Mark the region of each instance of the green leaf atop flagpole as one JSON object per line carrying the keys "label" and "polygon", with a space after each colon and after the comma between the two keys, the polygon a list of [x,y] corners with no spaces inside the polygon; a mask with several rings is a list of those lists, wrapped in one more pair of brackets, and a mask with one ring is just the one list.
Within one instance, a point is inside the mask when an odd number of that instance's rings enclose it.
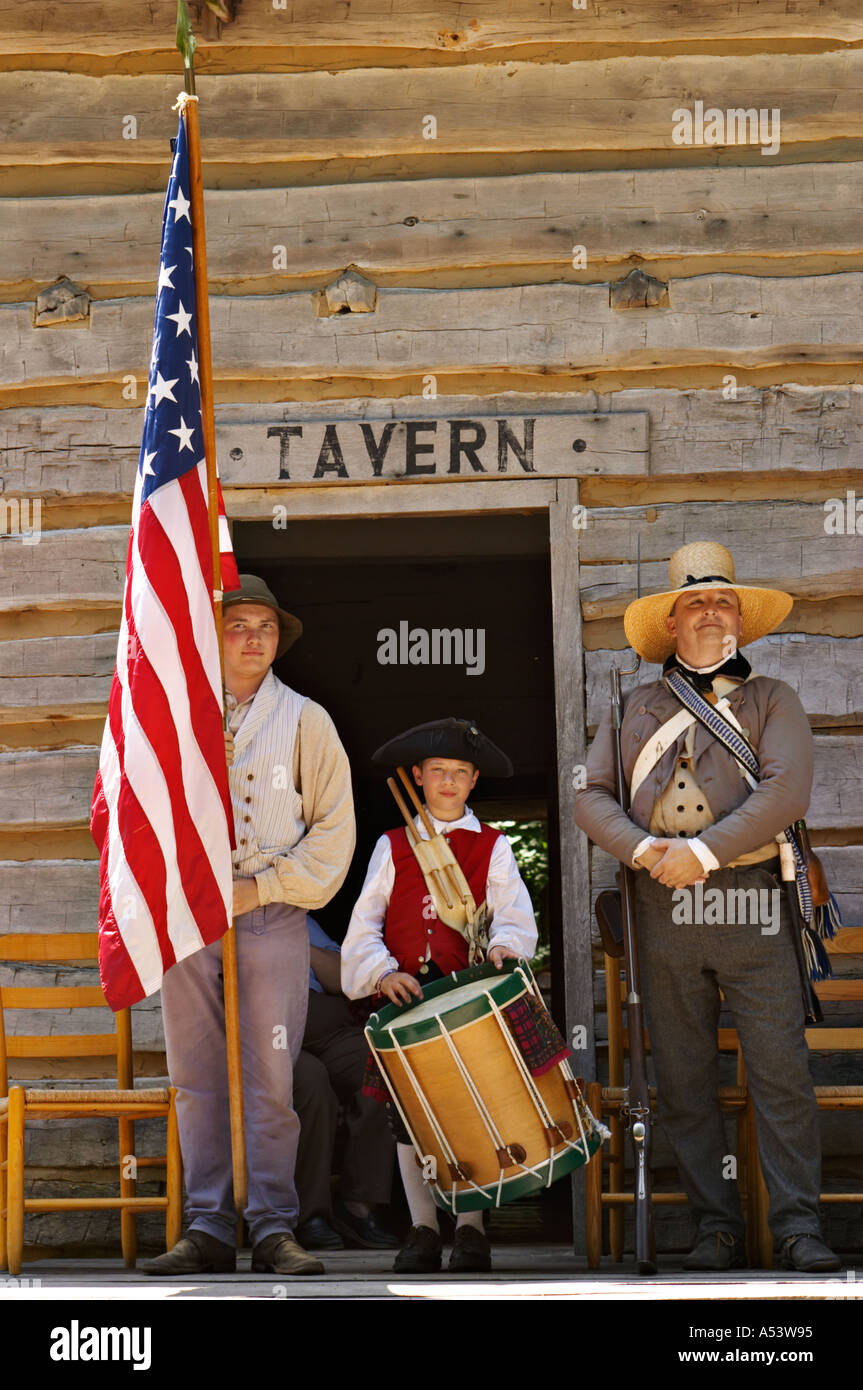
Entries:
{"label": "green leaf atop flagpole", "polygon": [[176,45],[182,55],[187,76],[187,83],[186,90],[194,94],[194,78],[193,61],[197,43],[191,27],[191,23],[186,0],[178,0]]}

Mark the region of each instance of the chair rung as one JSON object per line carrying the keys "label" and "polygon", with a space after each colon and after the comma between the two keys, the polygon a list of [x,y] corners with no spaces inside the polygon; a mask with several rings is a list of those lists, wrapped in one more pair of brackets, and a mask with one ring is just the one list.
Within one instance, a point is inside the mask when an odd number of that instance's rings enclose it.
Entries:
{"label": "chair rung", "polygon": [[[601,1199],[603,1206],[633,1205],[635,1199],[634,1194],[630,1192],[623,1193],[602,1192]],[[651,1193],[651,1200],[655,1205],[685,1205],[688,1200],[685,1193]]]}
{"label": "chair rung", "polygon": [[88,1103],[125,1105],[136,1104],[167,1104],[169,1099],[168,1089],[157,1088],[137,1090],[59,1089],[41,1089],[25,1088],[25,1103],[28,1107],[31,1103],[82,1104]]}
{"label": "chair rung", "polygon": [[156,1197],[68,1198],[25,1199],[23,1205],[25,1212],[44,1212],[70,1210],[109,1210],[113,1209],[149,1211],[167,1210],[167,1196]]}

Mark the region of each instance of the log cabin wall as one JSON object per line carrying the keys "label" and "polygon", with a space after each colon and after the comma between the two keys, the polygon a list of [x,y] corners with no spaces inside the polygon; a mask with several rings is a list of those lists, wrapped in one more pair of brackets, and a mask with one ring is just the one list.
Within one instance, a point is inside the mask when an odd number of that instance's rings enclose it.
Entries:
{"label": "log cabin wall", "polygon": [[[624,0],[612,7],[563,0],[412,6],[242,0],[230,25],[192,3],[204,161],[219,460],[230,517],[269,521],[277,504],[299,517],[545,512],[550,516],[558,720],[569,1024],[592,1018],[586,849],[572,827],[569,781],[604,706],[608,666],[625,648],[621,615],[634,590],[635,537],[641,535],[644,588],[663,586],[669,553],[686,540],[715,536],[734,552],[739,576],[788,588],[796,603],[782,630],[753,647],[760,668],[792,683],[809,711],[819,753],[810,824],[849,922],[863,921],[861,879],[861,479],[863,322],[863,25],[856,0],[739,0],[731,6]],[[0,930],[89,929],[95,921],[98,870],[86,823],[114,655],[151,338],[161,214],[177,117],[169,109],[181,84],[173,1],[57,4],[0,0],[2,255],[0,259],[0,503]],[[278,427],[297,422],[477,417],[585,416],[590,447],[547,452],[541,468],[432,477],[285,478]],[[762,143],[685,143],[680,112],[762,110]],[[48,1247],[100,1249],[114,1229],[112,1217],[32,1217],[27,1240]],[[37,1175],[47,1185],[71,1166],[86,1183],[111,1137],[98,1127],[46,1154]],[[157,1076],[164,1064],[157,1001],[135,1010],[140,1074]],[[825,1125],[826,1170],[860,1163],[852,1122]],[[860,1229],[828,1208],[828,1235],[859,1245]],[[591,890],[608,882],[611,861],[591,851]],[[780,145],[764,151],[779,113]]]}

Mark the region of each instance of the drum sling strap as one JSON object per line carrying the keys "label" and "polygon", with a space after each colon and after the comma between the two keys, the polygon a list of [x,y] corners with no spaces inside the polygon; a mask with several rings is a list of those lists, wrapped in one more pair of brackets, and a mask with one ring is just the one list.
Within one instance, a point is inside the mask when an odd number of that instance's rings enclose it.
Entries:
{"label": "drum sling strap", "polygon": [[[830,894],[825,904],[813,904],[806,859],[802,845],[805,834],[805,823],[801,821],[787,828],[776,837],[780,846],[787,844],[793,856],[795,881],[801,921],[801,936],[812,980],[831,977],[833,972],[822,941],[833,937],[842,923],[835,900]],[[710,704],[677,669],[672,669],[663,678],[664,683],[679,702],[735,759],[747,783],[754,789],[758,784],[760,773],[758,758],[733,716],[723,714],[718,707]]]}

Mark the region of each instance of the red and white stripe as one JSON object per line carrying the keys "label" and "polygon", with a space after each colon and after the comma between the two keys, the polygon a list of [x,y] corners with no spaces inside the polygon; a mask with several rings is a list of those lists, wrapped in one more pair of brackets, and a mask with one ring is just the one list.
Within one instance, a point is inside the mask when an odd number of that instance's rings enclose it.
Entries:
{"label": "red and white stripe", "polygon": [[[218,645],[211,601],[212,577],[204,463],[153,492],[141,507],[139,475],[135,496],[117,660],[94,795],[91,828],[101,850],[100,967],[103,988],[111,1008],[120,1009],[159,989],[165,969],[221,937],[230,924],[232,896],[232,818],[224,751],[222,689]],[[229,547],[223,559],[222,578],[228,590],[239,586]],[[220,548],[228,536],[225,522]]]}

